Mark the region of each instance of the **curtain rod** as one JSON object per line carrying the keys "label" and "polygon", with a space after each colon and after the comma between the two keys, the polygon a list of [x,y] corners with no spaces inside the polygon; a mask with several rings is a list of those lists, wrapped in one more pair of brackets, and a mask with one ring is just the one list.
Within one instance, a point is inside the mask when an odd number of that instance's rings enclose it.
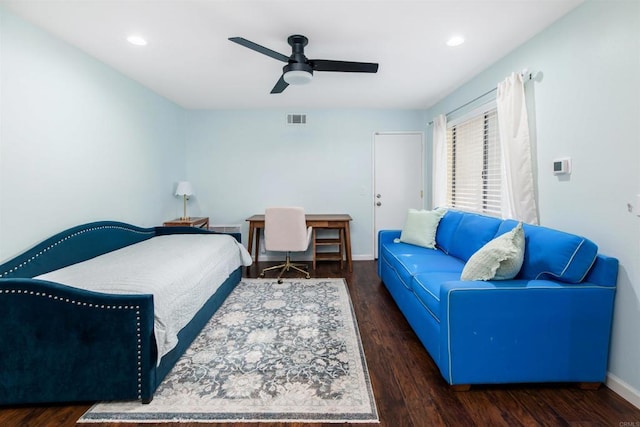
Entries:
{"label": "curtain rod", "polygon": [[[462,109],[467,106],[488,95],[496,91],[497,91],[497,87],[495,87],[480,95],[460,106],[446,113],[445,116],[448,116]],[[525,82],[534,79],[534,75],[526,70],[520,73],[525,78]],[[428,127],[429,126],[433,125],[433,120],[428,123]]]}

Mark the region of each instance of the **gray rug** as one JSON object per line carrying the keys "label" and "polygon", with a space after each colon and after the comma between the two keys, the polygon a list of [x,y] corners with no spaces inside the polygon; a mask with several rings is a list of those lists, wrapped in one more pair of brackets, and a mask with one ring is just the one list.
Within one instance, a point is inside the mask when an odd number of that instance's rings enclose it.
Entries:
{"label": "gray rug", "polygon": [[114,402],[96,404],[80,419],[79,423],[104,422],[261,422],[379,422],[356,320],[344,279],[285,280],[282,284],[266,279],[243,279],[158,388],[151,403],[145,406],[139,402]]}

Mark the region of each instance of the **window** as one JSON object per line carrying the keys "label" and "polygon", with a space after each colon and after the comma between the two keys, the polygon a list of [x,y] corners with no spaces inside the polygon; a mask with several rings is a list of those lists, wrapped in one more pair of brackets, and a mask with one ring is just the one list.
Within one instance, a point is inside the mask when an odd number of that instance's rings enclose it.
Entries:
{"label": "window", "polygon": [[460,120],[449,123],[447,127],[447,172],[448,176],[447,201],[448,206],[468,211],[473,211],[499,217],[501,216],[501,173],[500,146],[497,113],[496,108],[491,105],[480,111]]}

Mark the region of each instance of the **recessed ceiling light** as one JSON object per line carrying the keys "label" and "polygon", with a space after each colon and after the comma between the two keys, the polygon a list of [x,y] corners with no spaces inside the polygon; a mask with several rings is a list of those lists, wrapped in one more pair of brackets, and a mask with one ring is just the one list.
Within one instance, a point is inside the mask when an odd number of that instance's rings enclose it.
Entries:
{"label": "recessed ceiling light", "polygon": [[446,43],[448,46],[453,47],[458,46],[464,43],[465,39],[461,36],[454,36],[450,38]]}
{"label": "recessed ceiling light", "polygon": [[143,46],[147,45],[147,41],[142,37],[137,35],[132,35],[128,37],[127,36],[127,41],[132,44],[139,46]]}

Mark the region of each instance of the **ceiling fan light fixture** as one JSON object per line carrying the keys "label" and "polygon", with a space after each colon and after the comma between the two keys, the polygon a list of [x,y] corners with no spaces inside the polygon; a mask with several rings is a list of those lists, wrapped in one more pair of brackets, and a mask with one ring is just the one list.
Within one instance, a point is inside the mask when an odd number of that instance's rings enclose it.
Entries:
{"label": "ceiling fan light fixture", "polygon": [[292,70],[284,73],[283,77],[286,83],[293,85],[299,85],[306,84],[310,83],[313,77],[312,73],[307,71],[299,70]]}
{"label": "ceiling fan light fixture", "polygon": [[369,73],[377,73],[379,64],[375,63],[315,59],[308,59],[304,53],[304,48],[307,44],[308,40],[305,36],[299,35],[291,35],[287,40],[292,49],[292,53],[289,57],[241,37],[232,37],[228,40],[287,64],[282,67],[282,74],[270,92],[272,94],[277,94],[281,93],[290,85],[301,85],[310,83],[313,78],[314,71],[344,72]]}

